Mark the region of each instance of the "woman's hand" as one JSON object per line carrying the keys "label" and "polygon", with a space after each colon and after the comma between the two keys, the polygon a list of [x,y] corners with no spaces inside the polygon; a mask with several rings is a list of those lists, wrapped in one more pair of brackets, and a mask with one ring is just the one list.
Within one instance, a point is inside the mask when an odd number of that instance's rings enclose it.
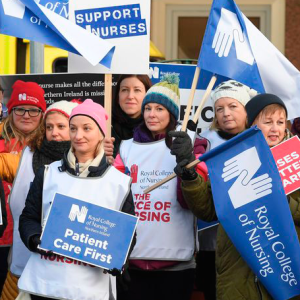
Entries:
{"label": "woman's hand", "polygon": [[107,158],[108,163],[113,164],[114,162],[113,152],[114,148],[114,144],[115,138],[111,137],[112,138],[105,138],[104,141],[103,146],[104,144],[104,151]]}

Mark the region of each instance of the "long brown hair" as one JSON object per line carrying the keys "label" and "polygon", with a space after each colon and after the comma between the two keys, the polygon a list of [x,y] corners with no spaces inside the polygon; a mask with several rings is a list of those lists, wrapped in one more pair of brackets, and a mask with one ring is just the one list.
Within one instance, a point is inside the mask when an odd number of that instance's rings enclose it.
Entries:
{"label": "long brown hair", "polygon": [[[43,117],[41,117],[39,124],[35,130],[28,134],[26,134],[20,131],[15,125],[13,121],[13,113],[10,113],[6,119],[4,121],[2,135],[5,141],[5,145],[9,145],[10,149],[10,151],[13,151],[17,145],[23,147],[28,144],[26,143],[29,141],[34,139],[38,139],[39,136],[43,136],[43,130],[41,129],[43,122]],[[12,139],[16,139],[12,146]]]}

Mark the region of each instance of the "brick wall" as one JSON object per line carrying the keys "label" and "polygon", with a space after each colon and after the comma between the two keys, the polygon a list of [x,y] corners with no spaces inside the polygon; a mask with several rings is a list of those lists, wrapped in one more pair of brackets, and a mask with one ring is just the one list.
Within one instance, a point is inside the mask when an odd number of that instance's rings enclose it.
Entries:
{"label": "brick wall", "polygon": [[298,70],[300,70],[300,0],[286,0],[286,29],[285,50],[285,54],[288,59],[293,63]]}

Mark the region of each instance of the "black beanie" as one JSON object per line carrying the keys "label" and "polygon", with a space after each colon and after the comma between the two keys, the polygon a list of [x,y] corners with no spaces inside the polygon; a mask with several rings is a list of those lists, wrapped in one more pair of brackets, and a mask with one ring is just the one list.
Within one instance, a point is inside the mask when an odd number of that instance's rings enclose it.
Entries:
{"label": "black beanie", "polygon": [[277,96],[273,94],[269,94],[267,93],[265,94],[261,94],[257,95],[250,100],[246,105],[245,108],[247,113],[248,121],[248,126],[251,127],[256,118],[259,114],[265,107],[270,105],[273,104],[277,104],[283,107],[286,113],[286,117],[288,115],[286,107],[283,101]]}

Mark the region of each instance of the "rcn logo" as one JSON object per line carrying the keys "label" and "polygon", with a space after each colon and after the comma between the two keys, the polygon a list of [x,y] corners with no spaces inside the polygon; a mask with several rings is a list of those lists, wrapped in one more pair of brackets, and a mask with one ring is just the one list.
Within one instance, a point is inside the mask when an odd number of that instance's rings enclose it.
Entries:
{"label": "rcn logo", "polygon": [[19,101],[26,101],[27,97],[27,96],[24,92],[23,94],[19,94]]}
{"label": "rcn logo", "polygon": [[158,79],[159,77],[159,68],[157,67],[150,67],[149,70],[149,78],[151,79],[153,78]]}
{"label": "rcn logo", "polygon": [[78,205],[74,204],[73,203],[69,214],[69,219],[74,222],[77,217],[77,221],[81,223],[84,223],[87,215],[88,210],[87,207],[83,206],[81,208],[81,210],[80,210]]}

